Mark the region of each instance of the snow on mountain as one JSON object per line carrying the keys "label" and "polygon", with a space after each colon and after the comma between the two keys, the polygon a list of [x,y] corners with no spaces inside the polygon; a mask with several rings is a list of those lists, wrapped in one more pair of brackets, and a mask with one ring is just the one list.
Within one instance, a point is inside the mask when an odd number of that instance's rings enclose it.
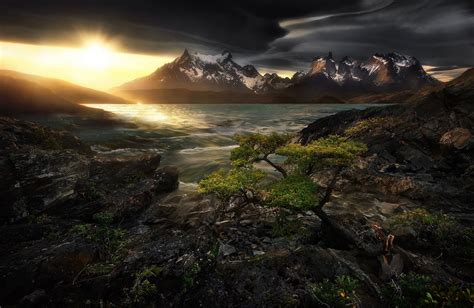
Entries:
{"label": "snow on mountain", "polygon": [[184,88],[196,90],[202,90],[221,91],[225,90],[236,91],[251,91],[255,93],[262,93],[274,90],[278,88],[282,88],[282,81],[263,76],[251,65],[241,66],[233,61],[231,53],[225,51],[220,54],[214,55],[206,55],[195,52],[191,52],[186,49],[181,56],[159,68],[152,74],[148,76],[134,80],[119,87],[122,90],[177,88]]}
{"label": "snow on mountain", "polygon": [[355,61],[346,56],[337,63],[333,58],[331,51],[327,56],[319,56],[314,59],[308,72],[304,75],[300,75],[297,82],[307,82],[312,79],[317,80],[319,84],[324,85],[324,77],[329,81],[333,81],[343,88],[359,86],[365,89],[378,88],[411,89],[418,88],[424,85],[435,84],[439,82],[424,71],[419,61],[414,57],[396,53],[380,54],[376,54],[364,61]]}
{"label": "snow on mountain", "polygon": [[414,57],[395,53],[375,54],[366,60],[360,61],[345,57],[338,61],[334,60],[332,53],[314,58],[308,71],[295,73],[292,78],[283,78],[275,74],[268,74],[263,75],[252,65],[241,66],[233,60],[232,54],[227,51],[214,55],[207,55],[185,50],[181,56],[159,68],[152,74],[124,84],[117,89],[122,90],[167,89],[181,89],[208,91],[223,91],[244,92],[260,94],[285,91],[293,95],[299,95],[300,92],[309,95],[316,93],[331,93],[337,95],[344,93],[358,93],[391,90],[414,89],[427,85],[437,84],[439,82],[426,73],[418,60]]}

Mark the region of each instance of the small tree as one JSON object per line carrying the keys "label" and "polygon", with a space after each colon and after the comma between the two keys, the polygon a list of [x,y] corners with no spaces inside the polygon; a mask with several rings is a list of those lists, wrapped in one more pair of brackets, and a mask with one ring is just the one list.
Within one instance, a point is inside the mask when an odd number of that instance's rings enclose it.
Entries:
{"label": "small tree", "polygon": [[[228,171],[220,170],[209,175],[199,183],[199,192],[207,194],[214,194],[223,201],[227,201],[234,196],[240,196],[245,204],[256,201],[264,205],[287,208],[294,211],[305,210],[312,210],[325,222],[338,231],[344,233],[343,229],[329,219],[323,210],[324,205],[328,202],[341,172],[344,168],[350,166],[358,156],[367,150],[366,145],[362,143],[343,136],[331,135],[314,141],[305,146],[300,144],[290,143],[291,135],[273,133],[269,135],[256,133],[247,135],[238,135],[234,138],[238,143],[238,147],[231,152],[232,169]],[[310,175],[317,170],[326,170],[327,168],[333,170],[333,174],[326,188],[322,189],[316,185]],[[254,167],[257,162],[265,162],[282,175],[276,179],[266,178],[263,171]],[[282,164],[276,163],[275,157],[281,157]],[[252,201],[247,197],[251,191]]]}

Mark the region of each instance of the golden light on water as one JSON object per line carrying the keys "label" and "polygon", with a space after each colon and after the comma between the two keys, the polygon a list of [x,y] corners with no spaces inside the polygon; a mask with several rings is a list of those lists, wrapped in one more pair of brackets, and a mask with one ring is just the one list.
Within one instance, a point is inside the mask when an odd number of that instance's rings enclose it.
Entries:
{"label": "golden light on water", "polygon": [[110,112],[126,120],[134,122],[143,123],[147,124],[152,125],[163,123],[170,124],[177,123],[177,116],[165,113],[163,109],[156,105],[152,105],[142,104],[138,102],[135,104],[83,104],[83,105],[91,108],[95,108],[102,109],[106,111]]}
{"label": "golden light on water", "polygon": [[108,90],[130,80],[150,74],[164,64],[173,60],[176,55],[148,55],[128,53],[121,51],[119,43],[95,36],[84,36],[82,46],[70,47],[26,44],[0,41],[0,69],[14,70],[25,73],[61,79],[84,86],[101,90]]}

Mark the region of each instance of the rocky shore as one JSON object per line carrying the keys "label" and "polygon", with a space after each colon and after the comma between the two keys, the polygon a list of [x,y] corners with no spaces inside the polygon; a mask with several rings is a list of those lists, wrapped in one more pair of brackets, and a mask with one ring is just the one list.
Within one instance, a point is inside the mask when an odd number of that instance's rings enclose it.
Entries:
{"label": "rocky shore", "polygon": [[[123,160],[98,157],[77,137],[32,123],[9,118],[0,118],[0,223],[0,306],[153,306],[260,307],[329,306],[327,295],[334,291],[337,300],[361,307],[377,307],[394,304],[386,294],[387,288],[405,274],[426,275],[438,287],[462,286],[459,297],[473,281],[472,248],[464,244],[465,251],[453,245],[473,236],[465,231],[472,227],[474,191],[474,139],[472,135],[474,119],[473,91],[474,71],[470,70],[456,80],[437,90],[421,95],[408,105],[370,108],[362,111],[347,111],[315,121],[301,132],[300,141],[305,144],[320,137],[350,130],[352,137],[367,143],[369,151],[357,164],[343,174],[332,201],[327,205],[328,213],[360,237],[365,244],[384,249],[390,235],[394,237],[390,252],[378,255],[370,255],[334,237],[311,211],[301,214],[289,213],[285,226],[275,224],[275,209],[253,206],[240,209],[238,199],[225,206],[228,211],[217,220],[216,212],[222,207],[217,200],[194,193],[181,195],[176,192],[179,183],[177,170],[160,165],[160,155]],[[335,277],[351,277],[358,281],[356,290],[332,288]],[[326,175],[322,173],[314,176],[325,186]],[[347,286],[353,280],[341,278],[341,285]]]}

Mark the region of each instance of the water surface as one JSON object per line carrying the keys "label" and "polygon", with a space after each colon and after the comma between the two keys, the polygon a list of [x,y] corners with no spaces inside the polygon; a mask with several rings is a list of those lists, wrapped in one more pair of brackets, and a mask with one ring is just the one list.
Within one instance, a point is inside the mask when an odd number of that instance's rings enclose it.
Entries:
{"label": "water surface", "polygon": [[124,128],[85,130],[80,130],[76,132],[81,138],[95,145],[93,148],[102,155],[120,156],[141,155],[145,153],[160,153],[162,157],[162,165],[176,165],[180,171],[180,181],[187,183],[194,183],[200,179],[206,174],[220,167],[228,166],[229,153],[235,145],[232,136],[237,133],[256,132],[268,133],[273,132],[297,132],[316,119],[333,114],[339,111],[351,109],[363,109],[372,105],[362,104],[343,105],[339,104],[320,104],[316,105],[302,104],[254,104],[231,104],[227,105],[199,104],[160,105],[156,104],[90,104],[86,106],[105,110],[113,113],[122,119],[137,124],[138,128]]}

